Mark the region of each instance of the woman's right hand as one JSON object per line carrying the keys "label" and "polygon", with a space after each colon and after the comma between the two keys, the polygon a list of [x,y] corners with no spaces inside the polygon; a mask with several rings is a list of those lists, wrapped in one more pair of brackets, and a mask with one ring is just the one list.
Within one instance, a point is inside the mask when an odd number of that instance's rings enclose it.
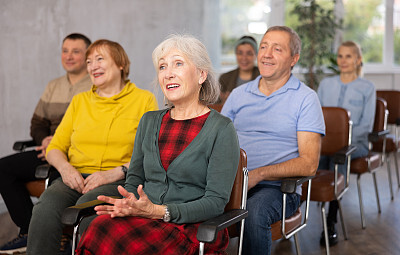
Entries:
{"label": "woman's right hand", "polygon": [[143,189],[143,185],[139,185],[137,189],[139,199],[136,198],[134,194],[129,192],[120,185],[118,185],[118,192],[124,197],[121,199],[116,199],[111,197],[100,195],[97,199],[112,205],[104,205],[96,206],[95,209],[98,215],[109,214],[112,218],[117,217],[136,216],[148,218],[153,219],[160,219],[164,216],[165,212],[165,206],[161,205],[157,205],[152,203],[145,193]]}
{"label": "woman's right hand", "polygon": [[67,163],[59,171],[61,175],[63,182],[69,187],[79,192],[81,194],[84,188],[84,179],[81,174],[81,173],[76,170],[73,166],[68,163]]}

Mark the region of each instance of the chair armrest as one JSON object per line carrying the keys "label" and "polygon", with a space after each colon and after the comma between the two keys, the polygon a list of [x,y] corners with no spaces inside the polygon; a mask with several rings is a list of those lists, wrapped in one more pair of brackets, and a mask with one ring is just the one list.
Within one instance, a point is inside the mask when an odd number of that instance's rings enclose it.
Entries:
{"label": "chair armrest", "polygon": [[[98,200],[93,200],[88,202],[69,207],[64,210],[61,218],[61,222],[65,225],[70,226],[75,226],[79,224],[82,218],[94,215],[96,212],[94,208],[99,205],[107,204],[108,203]],[[121,197],[111,196],[111,197],[115,198],[119,198]]]}
{"label": "chair armrest", "polygon": [[56,171],[56,169],[49,164],[43,164],[38,166],[35,171],[35,177],[39,179],[45,179],[49,178],[50,174],[52,171]]}
{"label": "chair armrest", "polygon": [[373,132],[369,133],[368,138],[369,141],[374,142],[378,142],[380,138],[383,138],[381,137],[385,136],[390,133],[389,130],[382,130],[384,131]]}
{"label": "chair armrest", "polygon": [[31,140],[27,140],[23,141],[19,141],[15,142],[13,146],[13,150],[17,151],[21,151],[20,152],[25,150],[26,148],[36,146],[36,145],[35,141]]}
{"label": "chair armrest", "polygon": [[248,211],[243,209],[233,209],[221,215],[208,220],[200,224],[198,230],[197,234],[197,238],[199,242],[205,242],[207,243],[214,242],[219,231],[224,229],[240,221],[248,216]]}
{"label": "chair armrest", "polygon": [[313,176],[308,176],[304,177],[291,177],[282,179],[281,184],[281,191],[284,193],[291,193],[291,194],[296,192],[296,188],[303,183],[315,177]]}
{"label": "chair armrest", "polygon": [[334,163],[337,164],[345,164],[347,157],[357,150],[357,147],[353,145],[349,145],[344,147],[340,150],[334,154]]}

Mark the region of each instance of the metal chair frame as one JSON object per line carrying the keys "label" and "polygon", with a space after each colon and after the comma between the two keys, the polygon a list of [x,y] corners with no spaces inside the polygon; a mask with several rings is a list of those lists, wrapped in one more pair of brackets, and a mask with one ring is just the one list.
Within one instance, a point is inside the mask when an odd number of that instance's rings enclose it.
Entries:
{"label": "metal chair frame", "polygon": [[[346,145],[338,150],[339,151],[334,152],[333,159],[335,164],[333,182],[334,182],[333,199],[338,201],[340,219],[344,237],[346,241],[348,238],[342,210],[342,206],[340,201],[349,188],[351,154],[356,150],[355,146],[351,145],[352,133],[352,122],[350,119],[350,115],[348,111],[342,108],[336,107],[323,107],[325,122],[327,123],[325,114],[325,110],[329,110],[335,108],[339,110],[347,113],[346,120],[348,124],[348,132],[346,129],[346,141]],[[321,202],[321,215],[323,227],[326,246],[326,254],[329,255],[330,253],[329,249],[329,245],[326,216],[325,203],[330,201],[312,200],[312,193],[311,195],[311,201]],[[344,181],[344,185],[343,190],[339,191],[338,188],[338,166],[346,163],[347,158],[347,162],[346,169],[347,175]],[[318,175],[313,179],[317,182]],[[328,135],[326,133],[326,138]],[[328,125],[327,130],[328,132]]]}
{"label": "metal chair frame", "polygon": [[[306,177],[301,177],[283,178],[281,186],[281,191],[283,192],[282,203],[283,204],[282,211],[282,217],[280,226],[281,226],[280,232],[283,239],[288,239],[293,236],[295,241],[296,253],[299,255],[301,254],[301,252],[297,233],[307,226],[308,219],[309,215],[309,209],[311,189],[311,185],[313,176],[308,176]],[[306,182],[308,183],[306,201],[304,216],[301,223],[292,230],[288,232],[286,230],[286,220],[291,217],[286,218],[286,204],[287,194],[291,194],[296,192],[296,188]],[[277,238],[272,240],[278,240]]]}
{"label": "metal chair frame", "polygon": [[[374,126],[374,132],[372,132],[368,135],[370,152],[372,148],[372,142],[376,142],[382,140],[383,145],[383,149],[380,155],[380,165],[376,168],[372,169],[370,160],[367,156],[368,164],[368,172],[372,174],[375,191],[376,198],[378,210],[379,213],[381,213],[381,209],[378,189],[376,175],[376,171],[379,170],[387,158],[385,154],[386,142],[386,136],[389,132],[387,128],[388,111],[385,106],[384,112],[383,119],[379,120],[380,119],[375,119],[375,122],[377,122],[378,127],[383,126],[382,130],[377,130]],[[357,173],[357,188],[358,192],[361,220],[362,228],[365,229],[366,227],[366,223],[362,195],[361,183],[360,178],[363,173]],[[390,170],[388,167],[389,184],[391,196],[393,197],[392,184],[390,174]],[[386,104],[386,102],[378,102],[382,99],[377,99],[377,111],[378,109],[378,104],[381,103]],[[376,114],[375,118],[379,117],[379,114]]]}

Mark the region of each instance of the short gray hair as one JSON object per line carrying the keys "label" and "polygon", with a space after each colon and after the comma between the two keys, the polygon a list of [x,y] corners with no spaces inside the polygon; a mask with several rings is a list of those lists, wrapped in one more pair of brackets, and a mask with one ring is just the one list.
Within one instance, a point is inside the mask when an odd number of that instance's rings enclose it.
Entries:
{"label": "short gray hair", "polygon": [[217,80],[213,67],[206,48],[203,43],[192,35],[185,35],[173,34],[169,36],[155,48],[152,54],[153,64],[157,73],[159,72],[158,65],[160,59],[164,56],[170,51],[174,49],[179,51],[189,59],[195,66],[198,70],[207,72],[207,77],[201,86],[199,97],[200,102],[205,105],[214,103],[218,100],[220,92],[220,85]]}
{"label": "short gray hair", "polygon": [[300,55],[301,49],[301,40],[297,33],[293,29],[286,26],[272,26],[267,30],[265,34],[272,31],[282,31],[287,32],[290,36],[290,41],[289,43],[291,52],[291,56],[298,54]]}

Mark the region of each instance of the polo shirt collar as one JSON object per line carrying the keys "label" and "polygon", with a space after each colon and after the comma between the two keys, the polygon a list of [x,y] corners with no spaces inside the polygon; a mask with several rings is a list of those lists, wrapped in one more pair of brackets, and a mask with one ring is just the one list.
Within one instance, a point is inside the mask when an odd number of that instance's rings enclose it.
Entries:
{"label": "polo shirt collar", "polygon": [[[294,76],[291,73],[289,80],[280,88],[269,96],[268,97],[272,97],[276,95],[282,94],[288,91],[289,90],[295,90],[299,89],[300,85],[300,83],[298,79]],[[259,90],[258,85],[261,78],[261,75],[251,82],[250,86],[248,86],[247,91],[256,95],[267,97],[266,96]]]}

